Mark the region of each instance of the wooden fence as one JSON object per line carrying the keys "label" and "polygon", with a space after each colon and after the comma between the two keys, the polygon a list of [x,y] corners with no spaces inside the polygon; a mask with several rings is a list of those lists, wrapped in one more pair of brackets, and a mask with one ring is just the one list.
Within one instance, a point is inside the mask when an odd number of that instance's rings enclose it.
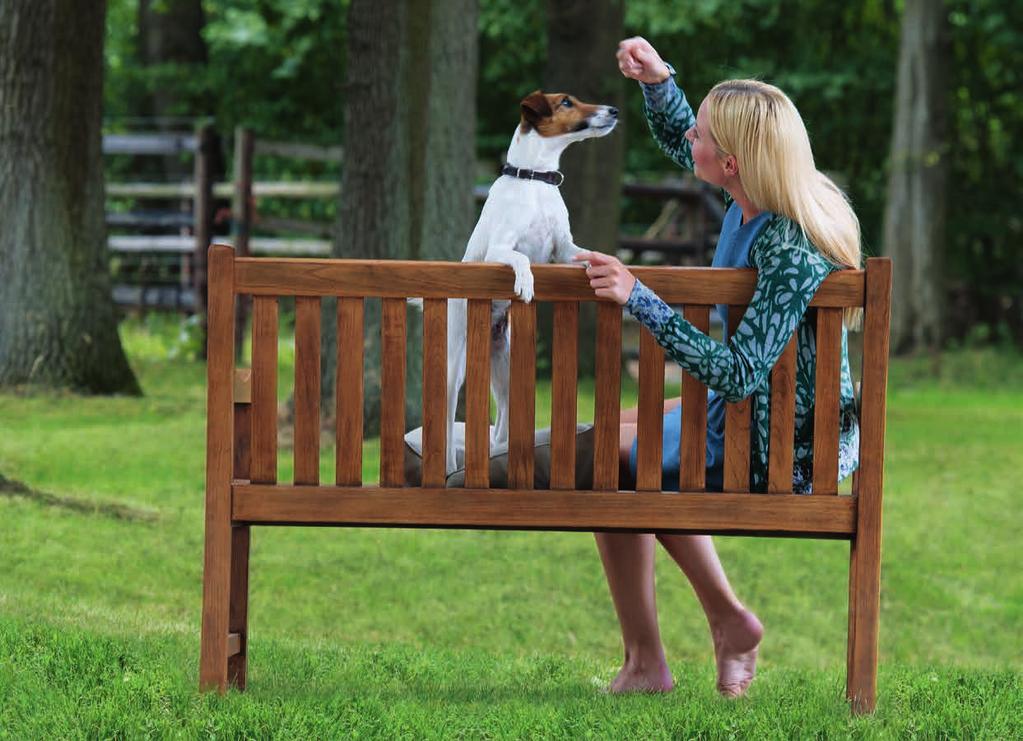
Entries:
{"label": "wooden fence", "polygon": [[[337,223],[260,214],[256,206],[261,199],[338,199],[340,177],[327,181],[256,181],[254,162],[258,156],[289,158],[341,166],[342,148],[263,140],[241,127],[234,132],[233,168],[228,181],[216,181],[217,137],[212,127],[204,124],[193,131],[170,131],[104,135],[103,150],[106,155],[192,158],[191,178],[180,182],[112,181],[106,185],[108,204],[131,205],[127,211],[108,208],[109,248],[115,262],[114,298],[120,305],[166,309],[205,314],[206,252],[217,225],[222,229],[217,239],[232,242],[238,255],[329,257]],[[659,201],[662,205],[659,216],[641,235],[620,235],[619,246],[635,262],[655,262],[679,265],[708,265],[723,213],[718,197],[694,180],[659,184],[623,183],[623,197]],[[240,305],[236,314],[239,330],[247,323],[248,306]],[[480,204],[486,197],[490,186],[476,186],[475,195]],[[230,208],[214,209],[217,201],[230,202]]]}

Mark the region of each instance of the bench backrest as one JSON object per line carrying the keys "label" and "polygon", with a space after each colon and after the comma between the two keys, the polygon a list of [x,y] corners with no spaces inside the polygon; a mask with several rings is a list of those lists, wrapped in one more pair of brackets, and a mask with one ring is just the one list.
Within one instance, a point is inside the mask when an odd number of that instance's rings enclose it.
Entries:
{"label": "bench backrest", "polygon": [[[325,495],[344,496],[356,511],[332,520],[325,499],[322,512],[331,524],[424,524],[446,526],[585,528],[640,527],[642,521],[597,513],[581,520],[568,512],[574,506],[576,399],[579,303],[595,300],[581,269],[573,266],[534,266],[535,303],[511,302],[509,481],[519,509],[529,506],[552,508],[546,519],[523,519],[510,509],[488,509],[482,497],[488,487],[490,301],[512,299],[512,269],[494,264],[390,261],[236,258],[229,246],[213,245],[209,255],[209,345],[208,474],[244,493],[251,505],[234,504],[235,517],[249,521],[293,521],[314,524],[315,511],[284,513],[279,497],[296,487],[320,487]],[[813,487],[817,510],[777,501],[776,516],[756,527],[754,520],[768,510],[748,494],[750,457],[750,400],[726,406],[724,496],[751,517],[737,529],[762,532],[849,536],[856,530],[857,509],[837,494],[842,309],[864,308],[860,470],[852,494],[880,502],[884,433],[891,267],[888,259],[872,258],[864,270],[838,272],[829,277],[815,295],[817,353]],[[467,507],[464,519],[434,512],[417,519],[375,519],[369,497],[374,491],[393,497],[392,506],[425,507],[445,484],[446,326],[448,298],[468,298],[465,494],[447,494],[447,508]],[[617,492],[621,374],[622,310],[612,303],[598,300],[593,490]],[[684,305],[684,316],[706,332],[713,304],[728,304],[731,323],[737,324],[754,291],[754,270],[639,266],[635,274],[669,303]],[[657,509],[644,492],[660,492],[664,354],[645,330],[640,343],[638,475],[634,505]],[[551,491],[540,498],[528,492],[532,487],[537,302],[553,302],[553,327]],[[422,489],[403,488],[407,297],[423,297],[423,402]],[[792,494],[796,351],[794,338],[771,373],[769,493]],[[364,303],[367,299],[382,300],[380,482],[369,485],[362,480]],[[295,296],[294,484],[277,483],[278,298]],[[326,296],[337,296],[336,466],[334,486],[322,486],[319,477],[320,383],[320,301]],[[682,492],[703,490],[707,403],[705,386],[683,373]],[[251,386],[243,382],[236,395],[234,362],[235,296],[253,296]],[[692,529],[732,531],[732,521],[715,524],[718,514],[694,518]],[[811,510],[824,519],[802,521]]]}

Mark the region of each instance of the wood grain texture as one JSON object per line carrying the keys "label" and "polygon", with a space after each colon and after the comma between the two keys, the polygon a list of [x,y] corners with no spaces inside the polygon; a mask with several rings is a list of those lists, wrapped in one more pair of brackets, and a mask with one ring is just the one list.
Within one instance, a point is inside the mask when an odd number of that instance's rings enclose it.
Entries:
{"label": "wood grain texture", "polygon": [[[851,554],[850,605],[855,607],[850,616],[851,625],[847,691],[854,712],[872,712],[876,704],[882,517],[883,461],[886,421],[886,399],[888,364],[892,263],[889,258],[871,258],[866,261],[866,305],[864,313],[864,334],[859,492],[857,496],[856,531]],[[844,497],[824,497],[828,500]]]}
{"label": "wood grain texture", "polygon": [[554,305],[552,355],[551,461],[550,485],[552,489],[574,489],[575,483],[577,404],[579,303],[561,302]]}
{"label": "wood grain texture", "polygon": [[294,432],[294,480],[296,484],[319,484],[320,386],[320,299],[313,297],[296,297],[295,351]]}
{"label": "wood grain texture", "polygon": [[622,308],[615,303],[603,302],[597,306],[597,335],[594,426],[594,488],[598,490],[618,490],[619,468],[620,414],[622,347]]}
{"label": "wood grain texture", "polygon": [[466,376],[465,389],[466,429],[465,438],[465,485],[476,489],[489,487],[489,467],[490,417],[489,408],[490,392],[489,388],[491,343],[490,338],[491,304],[490,300],[474,299],[468,301],[467,318]]}
{"label": "wood grain texture", "polygon": [[381,358],[382,369],[381,386],[380,483],[386,486],[402,486],[404,479],[404,455],[406,336],[406,299],[387,298],[382,301],[381,331],[382,335]]}
{"label": "wood grain texture", "polygon": [[663,432],[665,353],[651,333],[645,329],[640,331],[639,399],[638,404],[636,489],[640,491],[660,491],[662,475],[662,454]]}
{"label": "wood grain texture", "polygon": [[278,362],[278,303],[275,297],[257,296],[253,303],[252,376],[252,462],[251,477],[254,482],[269,483],[276,481],[277,471],[277,384]]}
{"label": "wood grain texture", "polygon": [[311,524],[564,530],[618,530],[707,533],[739,533],[847,538],[852,531],[856,508],[852,497],[821,497],[720,494],[576,491],[381,488],[373,490],[352,488],[239,485],[234,487],[234,520],[252,524]]}
{"label": "wood grain texture", "polygon": [[526,304],[520,301],[513,301],[510,308],[511,348],[510,366],[508,476],[509,486],[522,489],[532,489],[534,477],[534,459],[533,454],[535,419],[535,397],[536,315],[534,303]]}
{"label": "wood grain texture", "polygon": [[229,632],[238,637],[236,651],[229,644],[228,671],[228,684],[240,690],[244,690],[247,682],[247,629],[249,580],[250,527],[246,525],[236,525],[231,528],[231,544]]}
{"label": "wood grain texture", "polygon": [[[748,397],[738,402],[726,403],[725,412],[724,468],[723,483],[724,492],[748,492],[750,480],[750,447],[751,399]],[[733,336],[747,307],[730,305],[728,309],[729,339]]]}
{"label": "wood grain texture", "polygon": [[[683,372],[681,397],[682,403],[682,427],[680,443],[680,488],[685,491],[695,491],[704,490],[706,486],[706,450],[708,391],[706,386],[688,373]],[[710,318],[710,307],[699,305],[685,305],[683,315],[695,328],[705,334],[709,333]]]}
{"label": "wood grain texture", "polygon": [[769,460],[768,467],[768,493],[788,493],[792,492],[793,476],[796,363],[797,340],[794,333],[771,373]]}
{"label": "wood grain texture", "polygon": [[227,640],[230,614],[231,564],[231,483],[234,463],[233,396],[234,370],[234,330],[233,249],[215,244],[210,248],[208,257],[209,275],[208,318],[205,531],[200,668],[200,688],[226,691],[228,680]]}
{"label": "wood grain texture", "polygon": [[816,365],[815,388],[813,480],[813,494],[824,495],[837,495],[839,443],[842,309],[818,309],[816,336]]}
{"label": "wood grain texture", "polygon": [[362,483],[364,421],[363,416],[364,378],[364,299],[347,297],[338,299],[337,312],[337,352],[335,386],[335,415],[336,439],[335,480],[338,485],[358,485]]}
{"label": "wood grain texture", "polygon": [[[210,249],[210,344],[208,374],[206,527],[200,681],[203,688],[245,687],[246,676],[250,525],[376,526],[732,534],[850,540],[847,695],[856,713],[875,708],[881,544],[881,516],[892,261],[872,258],[864,271],[840,271],[818,306],[818,406],[838,404],[836,358],[840,360],[840,303],[858,295],[865,303],[860,465],[854,496],[797,496],[790,493],[794,415],[795,344],[791,340],[772,372],[769,496],[736,492],[705,495],[706,387],[683,375],[682,493],[662,492],[652,444],[640,443],[640,491],[617,491],[621,353],[621,310],[609,302],[599,302],[595,478],[592,491],[577,490],[567,463],[552,491],[532,491],[536,331],[535,305],[512,302],[512,372],[511,489],[487,489],[485,458],[474,452],[483,474],[464,489],[446,489],[435,470],[426,477],[433,486],[406,488],[403,481],[406,315],[404,295],[385,298],[383,308],[381,487],[361,487],[361,471],[335,487],[301,482],[296,450],[296,484],[277,485],[276,476],[277,297],[271,292],[255,296],[252,380],[233,369],[235,265],[241,265],[228,247]],[[566,462],[574,455],[578,308],[571,298],[581,271],[563,266],[537,266],[538,285],[566,290],[556,298],[552,425]],[[752,271],[679,272],[650,268],[648,286],[678,278],[672,289],[732,304],[732,332],[752,291]],[[363,299],[343,296],[338,308],[339,389],[357,388],[358,425],[346,434],[358,442],[361,470]],[[427,295],[424,307],[424,413],[442,420],[444,412],[425,407],[440,396],[437,377],[447,379],[439,335],[447,295]],[[641,440],[659,436],[664,354],[646,337],[641,342]],[[306,353],[319,345],[313,319],[315,298],[297,300],[296,397],[311,395],[313,367]],[[749,412],[736,423],[733,410],[726,423],[726,477],[743,489],[749,484]],[[393,290],[406,279],[404,268],[370,274],[363,261],[334,261],[312,281],[330,281],[341,274],[379,281],[366,295]],[[484,292],[470,306],[470,342],[489,360],[489,299],[504,295]],[[465,271],[456,266],[446,280],[458,290],[479,291],[479,281],[511,281],[500,265]],[[315,297],[326,284],[306,292],[307,261],[293,261],[284,273],[298,280],[279,294]],[[709,322],[709,306],[689,302],[685,317],[705,333]],[[482,366],[473,403],[480,410],[487,402],[486,365]],[[424,264],[414,263],[417,288],[406,295],[423,295]],[[424,435],[431,460],[437,460],[435,431]],[[296,430],[296,445],[316,449],[319,444]],[[838,425],[815,418],[816,432]],[[832,441],[815,439],[830,454]],[[284,280],[274,267],[273,280]]]}
{"label": "wood grain texture", "polygon": [[443,486],[446,478],[445,457],[446,453],[447,361],[447,301],[443,299],[423,299],[423,370],[422,399],[423,419],[422,482],[423,486]]}
{"label": "wood grain texture", "polygon": [[[407,296],[422,296],[426,298],[469,298],[514,300],[514,274],[509,266],[483,263],[431,262],[388,260],[343,260],[284,258],[237,258],[236,263],[237,291],[257,295],[320,295],[403,298]],[[668,267],[637,267],[630,270],[663,299],[671,303],[704,304],[722,303],[740,305],[749,304],[755,288],[755,271],[751,269]],[[594,297],[582,267],[562,265],[533,265],[534,301],[592,301]],[[861,306],[863,301],[863,271],[842,270],[828,276],[813,298],[809,306]]]}

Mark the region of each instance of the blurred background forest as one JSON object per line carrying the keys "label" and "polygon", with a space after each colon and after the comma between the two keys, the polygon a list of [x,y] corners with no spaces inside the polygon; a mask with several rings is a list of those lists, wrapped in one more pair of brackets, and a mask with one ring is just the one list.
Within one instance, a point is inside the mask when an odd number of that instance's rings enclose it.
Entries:
{"label": "blurred background forest", "polygon": [[[903,3],[887,0],[834,3],[821,0],[702,0],[681,4],[650,0],[628,0],[624,5],[621,35],[644,35],[679,71],[679,82],[695,102],[720,78],[752,76],[780,85],[795,100],[810,131],[819,167],[837,175],[847,188],[861,219],[866,254],[881,254],[896,92]],[[343,145],[347,3],[327,0],[110,0],[107,24],[105,114],[108,125],[141,115],[211,116],[222,132],[243,124],[265,137]],[[946,19],[942,72],[947,114],[939,156],[947,159],[947,208],[943,243],[933,245],[943,259],[941,298],[947,302],[944,337],[988,336],[993,339],[1023,341],[1023,269],[1017,256],[1023,227],[1017,200],[1023,192],[1023,108],[1018,95],[1023,64],[1023,6],[1009,0],[955,0],[936,4]],[[548,65],[551,32],[585,35],[590,31],[550,26],[551,6],[574,4],[535,0],[487,0],[479,4],[476,149],[479,178],[493,177],[518,116],[517,101],[553,77]],[[617,79],[625,96],[624,171],[626,178],[647,180],[680,174],[654,145],[644,125],[638,85]],[[162,24],[163,45],[179,44],[177,58],[153,58],[154,33],[144,24]],[[595,51],[604,59],[604,74],[615,75],[612,45]],[[587,3],[582,22],[596,22],[606,2]],[[622,221],[643,221],[626,209]]]}
{"label": "blurred background forest", "polygon": [[[639,86],[618,74],[613,55],[618,39],[643,34],[675,68],[689,98],[697,103],[719,79],[750,76],[776,84],[794,98],[810,133],[818,166],[845,187],[861,220],[865,255],[893,255],[895,266],[892,348],[903,355],[965,345],[1023,346],[1023,269],[1017,256],[1023,224],[1017,202],[1023,190],[1023,106],[1018,96],[1023,58],[1023,4],[1010,0],[868,0],[838,4],[821,0],[697,0],[683,4],[651,0],[453,0],[411,3],[386,0],[117,0],[80,6],[49,0],[42,3],[4,3],[0,16],[0,219],[17,226],[0,238],[0,294],[8,316],[47,315],[51,327],[32,336],[0,319],[0,385],[40,382],[94,390],[133,388],[126,364],[107,362],[117,344],[105,312],[90,312],[92,325],[60,319],[112,289],[92,266],[126,261],[124,253],[156,242],[106,242],[122,226],[142,219],[122,182],[198,182],[191,162],[200,148],[212,183],[211,231],[230,239],[273,223],[286,239],[309,233],[309,219],[320,220],[321,254],[372,258],[460,259],[485,188],[495,177],[519,114],[518,101],[533,89],[562,90],[623,109],[624,126],[614,136],[567,151],[565,195],[578,244],[611,252],[669,218],[664,203],[636,192],[668,183],[700,192],[655,146],[644,124]],[[325,184],[319,199],[251,195],[243,199],[257,213],[241,221],[236,187],[243,129],[258,141],[299,143],[322,153],[310,159],[259,155],[254,180]],[[147,158],[107,145],[117,135],[185,131],[191,137],[205,125],[212,139],[193,138],[177,157]],[[80,287],[61,309],[52,298],[55,264],[63,261],[62,280],[75,281],[85,266],[94,294]],[[180,236],[198,229],[191,270],[201,276],[203,228],[186,214],[170,220]],[[40,346],[67,347],[65,367],[34,363]],[[633,248],[626,259],[672,258],[670,249],[644,254]],[[40,246],[65,242],[72,237],[66,260]],[[714,223],[702,224],[705,244],[713,246]],[[325,383],[330,384],[330,337],[325,346]],[[201,281],[192,306],[202,315]],[[707,264],[697,249],[688,264]]]}

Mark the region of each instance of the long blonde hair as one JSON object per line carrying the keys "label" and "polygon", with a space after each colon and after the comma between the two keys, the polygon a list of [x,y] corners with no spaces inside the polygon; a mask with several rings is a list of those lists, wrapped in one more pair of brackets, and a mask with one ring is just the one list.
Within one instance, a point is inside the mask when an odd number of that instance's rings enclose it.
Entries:
{"label": "long blonde hair", "polygon": [[[800,226],[809,240],[825,257],[838,266],[861,268],[861,238],[859,222],[846,196],[834,182],[816,168],[806,128],[795,105],[778,87],[755,80],[728,80],[717,84],[706,97],[711,135],[721,151],[735,156],[739,164],[739,175],[746,194],[759,208],[787,217]],[[861,309],[846,309],[844,315],[846,326],[854,328],[860,324]]]}

